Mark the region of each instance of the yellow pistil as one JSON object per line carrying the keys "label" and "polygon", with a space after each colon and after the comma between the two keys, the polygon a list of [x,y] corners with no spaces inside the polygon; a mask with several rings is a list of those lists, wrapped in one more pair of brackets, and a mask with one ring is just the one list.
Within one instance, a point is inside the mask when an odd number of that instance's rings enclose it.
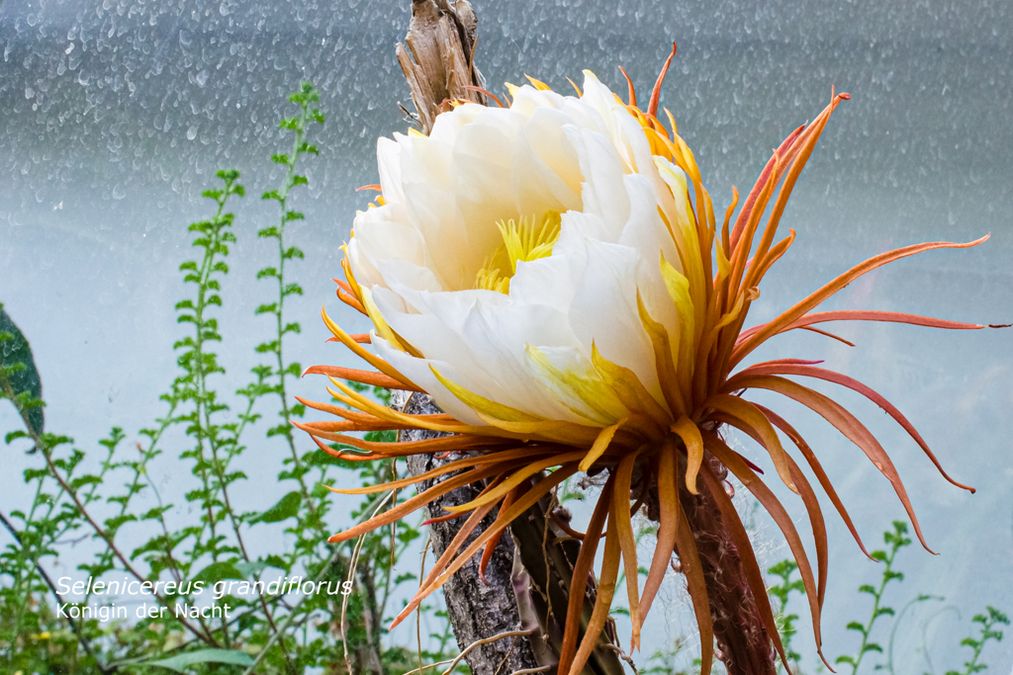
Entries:
{"label": "yellow pistil", "polygon": [[561,213],[549,210],[541,219],[523,216],[518,220],[513,219],[501,220],[496,223],[501,235],[502,243],[487,260],[476,276],[475,287],[481,289],[497,291],[506,294],[509,290],[510,282],[517,269],[518,261],[531,261],[550,256],[560,233]]}

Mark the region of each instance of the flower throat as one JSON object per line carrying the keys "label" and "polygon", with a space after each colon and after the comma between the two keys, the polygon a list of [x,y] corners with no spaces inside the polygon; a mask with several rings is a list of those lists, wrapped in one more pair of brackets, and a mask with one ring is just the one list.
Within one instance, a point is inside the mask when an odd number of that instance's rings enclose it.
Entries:
{"label": "flower throat", "polygon": [[501,243],[477,273],[475,283],[476,288],[496,291],[505,294],[509,292],[510,282],[516,271],[518,261],[531,261],[550,256],[560,233],[561,215],[555,211],[548,211],[540,218],[523,216],[519,219],[498,220],[496,224],[501,236]]}

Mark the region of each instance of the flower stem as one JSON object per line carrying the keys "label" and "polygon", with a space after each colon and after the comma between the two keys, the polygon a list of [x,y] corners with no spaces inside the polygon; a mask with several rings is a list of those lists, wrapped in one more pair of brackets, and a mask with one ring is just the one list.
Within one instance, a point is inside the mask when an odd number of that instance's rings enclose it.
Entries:
{"label": "flower stem", "polygon": [[717,505],[709,495],[702,491],[700,495],[694,496],[683,492],[683,507],[695,537],[707,587],[718,654],[730,675],[774,675],[776,671],[776,657],[752,592],[744,574],[742,560],[725,524]]}

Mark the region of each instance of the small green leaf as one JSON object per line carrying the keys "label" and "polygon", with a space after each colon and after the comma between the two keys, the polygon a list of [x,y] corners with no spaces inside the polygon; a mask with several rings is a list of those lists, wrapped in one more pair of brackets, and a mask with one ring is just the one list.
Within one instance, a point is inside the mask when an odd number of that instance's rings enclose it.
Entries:
{"label": "small green leaf", "polygon": [[289,567],[281,556],[272,554],[268,556],[264,559],[264,564],[267,566],[282,570],[287,570]]}
{"label": "small green leaf", "polygon": [[245,577],[234,564],[229,562],[217,562],[207,566],[195,578],[211,584],[223,579],[241,579]]}
{"label": "small green leaf", "polygon": [[281,521],[295,516],[301,504],[301,494],[297,491],[292,491],[284,496],[273,506],[254,519],[254,522],[273,523]]}
{"label": "small green leaf", "polygon": [[138,666],[159,667],[180,673],[187,673],[189,668],[198,664],[215,663],[247,667],[252,666],[254,662],[253,658],[244,652],[235,650],[209,648],[178,654],[167,658],[150,661],[145,661],[133,664]]}
{"label": "small green leaf", "polygon": [[44,413],[41,405],[27,405],[28,401],[40,401],[42,394],[41,379],[34,360],[28,340],[0,304],[0,372],[8,373],[10,387],[18,398],[12,402],[24,416],[31,431],[40,436],[44,430]]}

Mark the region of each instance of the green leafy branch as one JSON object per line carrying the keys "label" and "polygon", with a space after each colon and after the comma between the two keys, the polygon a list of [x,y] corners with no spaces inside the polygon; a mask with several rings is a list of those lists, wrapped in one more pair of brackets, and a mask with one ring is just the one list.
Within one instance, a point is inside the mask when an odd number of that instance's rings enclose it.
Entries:
{"label": "green leafy branch", "polygon": [[871,557],[885,565],[878,586],[864,584],[859,587],[859,592],[871,596],[873,602],[870,615],[866,622],[852,621],[847,624],[847,629],[861,634],[861,641],[856,656],[844,655],[837,658],[836,663],[851,665],[853,675],[857,674],[860,666],[867,654],[884,652],[882,646],[872,640],[873,628],[881,617],[895,615],[895,610],[883,604],[883,600],[886,589],[891,582],[903,580],[904,575],[896,569],[895,564],[898,551],[911,544],[911,539],[907,536],[908,528],[903,521],[894,521],[892,531],[884,532],[884,540],[888,550],[873,550]]}
{"label": "green leafy branch", "polygon": [[[215,203],[216,209],[211,219],[194,223],[188,229],[196,235],[192,245],[202,252],[201,260],[189,260],[180,266],[185,283],[195,287],[196,297],[177,302],[178,322],[193,324],[193,334],[178,341],[175,346],[179,351],[178,362],[186,375],[181,382],[181,399],[193,403],[192,410],[181,418],[187,423],[187,433],[195,438],[196,446],[180,456],[195,459],[195,472],[200,478],[202,490],[187,496],[198,499],[205,514],[203,523],[210,531],[210,538],[195,537],[192,558],[207,554],[214,563],[244,548],[239,531],[239,524],[229,499],[226,475],[228,457],[223,446],[228,443],[220,426],[215,423],[216,416],[228,410],[208,383],[211,376],[224,372],[211,345],[222,341],[217,319],[209,315],[211,308],[222,306],[220,278],[229,271],[225,259],[236,236],[230,231],[235,216],[225,210],[230,197],[245,195],[245,189],[238,183],[239,173],[234,170],[223,170],[216,174],[223,182],[223,188],[206,190],[203,195]],[[225,511],[236,537],[235,545],[228,545],[225,538],[218,535],[217,528],[220,520],[217,511]]]}
{"label": "green leafy branch", "polygon": [[777,578],[777,582],[768,587],[768,593],[776,602],[775,614],[778,624],[778,628],[787,659],[796,666],[802,655],[792,649],[792,641],[797,632],[796,623],[799,619],[799,615],[788,610],[788,606],[791,596],[795,594],[804,595],[804,584],[800,578],[795,578],[798,568],[797,564],[792,560],[783,560],[768,569],[767,573]]}
{"label": "green leafy branch", "polygon": [[987,670],[987,665],[981,661],[981,655],[986,645],[990,642],[1001,642],[1004,636],[1003,630],[998,630],[998,626],[1010,625],[1010,621],[1007,615],[992,606],[988,606],[984,613],[977,614],[972,618],[972,622],[980,627],[976,636],[969,636],[963,639],[960,644],[973,650],[971,658],[963,664],[963,671],[948,671],[946,675],[969,675]]}
{"label": "green leafy branch", "polygon": [[320,540],[325,539],[321,510],[317,503],[325,492],[312,493],[305,477],[310,468],[299,456],[291,420],[303,416],[306,410],[302,404],[291,404],[287,378],[301,376],[302,368],[298,362],[286,362],[284,348],[285,336],[301,332],[300,324],[286,320],[285,309],[289,299],[304,294],[301,286],[288,280],[286,274],[289,261],[304,259],[304,252],[286,239],[288,224],[304,219],[304,214],[289,207],[292,190],[309,184],[308,178],[299,172],[299,161],[308,155],[317,156],[319,149],[308,141],[310,126],[324,124],[325,117],[318,107],[319,95],[311,83],[303,83],[298,91],[290,95],[289,101],[298,107],[297,114],[280,120],[279,127],[293,135],[290,152],[274,154],[271,159],[284,170],[280,186],[262,194],[262,199],[277,202],[279,215],[277,223],[258,230],[258,237],[276,241],[276,265],[261,268],[256,275],[258,279],[274,280],[276,288],[275,300],[258,306],[255,313],[273,318],[274,334],[271,339],[258,345],[257,352],[269,357],[270,361],[254,370],[264,378],[261,391],[277,395],[279,407],[279,422],[267,431],[269,437],[282,436],[290,456],[285,460],[290,469],[278,477],[296,482],[299,491],[286,495],[283,499],[296,513],[301,502],[306,508],[304,515],[291,530],[298,540],[291,555],[314,554],[318,559],[328,557],[328,552],[318,550]]}

